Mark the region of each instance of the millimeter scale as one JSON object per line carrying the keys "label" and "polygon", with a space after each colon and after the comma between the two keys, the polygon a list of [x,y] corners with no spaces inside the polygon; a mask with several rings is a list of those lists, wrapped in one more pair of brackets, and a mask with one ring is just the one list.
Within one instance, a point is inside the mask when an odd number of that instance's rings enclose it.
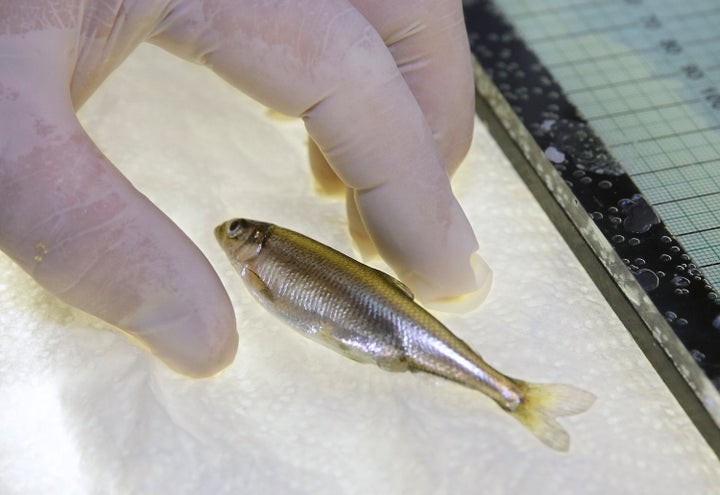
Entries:
{"label": "millimeter scale", "polygon": [[546,0],[480,0],[464,2],[467,28],[476,65],[477,111],[657,371],[711,446],[720,453],[720,164],[720,24],[720,4],[707,0]]}

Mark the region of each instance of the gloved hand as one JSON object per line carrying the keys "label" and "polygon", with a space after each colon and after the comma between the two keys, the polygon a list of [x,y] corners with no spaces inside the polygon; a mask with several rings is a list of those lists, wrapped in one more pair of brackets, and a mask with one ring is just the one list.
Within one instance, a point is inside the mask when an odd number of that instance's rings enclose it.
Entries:
{"label": "gloved hand", "polygon": [[471,227],[452,193],[448,178],[469,148],[473,119],[473,83],[460,0],[40,0],[33,2],[0,0],[0,247],[43,286],[63,300],[127,331],[173,368],[192,377],[214,374],[232,361],[237,344],[234,315],[228,296],[206,259],[177,226],[135,189],[93,144],[74,114],[112,70],[140,43],[148,40],[182,57],[206,65],[241,90],[279,112],[303,118],[311,138],[311,156],[317,174],[327,186],[335,173],[349,192],[349,220],[356,239],[367,235],[399,276],[425,300],[473,291],[476,285],[469,259],[478,246]]}

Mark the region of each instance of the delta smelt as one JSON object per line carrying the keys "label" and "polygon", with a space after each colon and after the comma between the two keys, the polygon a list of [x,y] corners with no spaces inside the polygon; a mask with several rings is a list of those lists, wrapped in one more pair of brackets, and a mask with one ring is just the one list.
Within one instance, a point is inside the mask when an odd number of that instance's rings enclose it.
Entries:
{"label": "delta smelt", "polygon": [[356,361],[376,364],[384,370],[424,372],[453,381],[487,395],[523,424],[543,442],[554,449],[566,452],[569,448],[569,435],[556,420],[557,417],[579,414],[588,409],[596,399],[593,394],[569,385],[530,383],[506,376],[488,365],[480,356],[413,300],[413,295],[404,284],[387,274],[363,264],[327,246],[298,233],[272,224],[244,219],[232,219],[215,228],[216,238],[243,280],[250,293],[267,309],[310,338]]}

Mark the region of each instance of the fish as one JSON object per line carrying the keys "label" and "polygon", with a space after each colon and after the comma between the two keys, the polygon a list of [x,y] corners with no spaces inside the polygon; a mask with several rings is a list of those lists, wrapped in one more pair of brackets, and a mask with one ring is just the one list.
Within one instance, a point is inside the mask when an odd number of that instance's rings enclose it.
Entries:
{"label": "fish", "polygon": [[532,383],[507,376],[493,368],[475,351],[414,300],[413,294],[405,284],[386,273],[366,265],[324,244],[292,230],[269,223],[235,217],[217,226],[214,231],[216,238],[252,296],[265,308],[307,337],[355,361],[375,364],[383,370],[421,372],[440,377],[483,393],[523,424],[543,443],[558,451],[569,451],[570,435],[557,421],[558,417],[580,414],[590,408],[596,399],[592,393],[568,384]]}

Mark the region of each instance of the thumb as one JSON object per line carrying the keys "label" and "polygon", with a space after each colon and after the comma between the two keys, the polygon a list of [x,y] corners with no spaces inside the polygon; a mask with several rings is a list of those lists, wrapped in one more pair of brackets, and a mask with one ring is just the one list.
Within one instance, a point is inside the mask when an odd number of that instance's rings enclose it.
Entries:
{"label": "thumb", "polygon": [[0,247],[39,283],[62,300],[123,329],[178,372],[197,377],[216,373],[232,361],[237,347],[234,314],[229,299],[207,260],[179,228],[132,186],[94,145],[76,119],[69,94],[51,65],[38,68],[26,65],[0,72],[0,89],[14,98],[0,98],[0,193]]}

